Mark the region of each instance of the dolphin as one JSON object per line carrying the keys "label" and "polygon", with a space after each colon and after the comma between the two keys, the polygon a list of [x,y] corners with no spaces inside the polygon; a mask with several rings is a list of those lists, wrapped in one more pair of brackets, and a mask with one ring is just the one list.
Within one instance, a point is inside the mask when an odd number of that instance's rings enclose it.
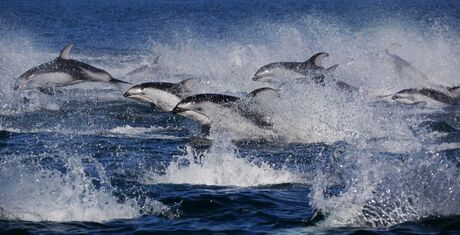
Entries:
{"label": "dolphin", "polygon": [[[188,97],[179,102],[173,110],[174,113],[190,118],[204,125],[209,125],[213,122],[211,120],[213,115],[231,112],[239,116],[260,128],[269,128],[273,125],[265,120],[264,115],[251,108],[245,103],[243,99],[235,96],[220,94],[207,93],[203,94],[199,94]],[[252,100],[263,94],[268,95],[277,94],[277,91],[271,88],[260,88],[248,94],[245,98],[246,99]]]}
{"label": "dolphin", "polygon": [[[448,87],[431,82],[427,76],[407,61],[399,56],[390,52],[390,49],[386,49],[385,52],[390,58],[390,60],[394,66],[397,73],[400,79],[408,82],[410,87],[399,91],[391,95],[381,97],[391,97],[391,99],[397,102],[405,104],[415,105],[428,108],[442,108],[454,105],[458,105],[460,100],[460,86]],[[391,48],[399,47],[402,45],[392,43]]]}
{"label": "dolphin", "polygon": [[304,62],[277,62],[268,64],[258,69],[254,76],[252,80],[254,81],[269,82],[282,78],[299,78],[299,76],[309,78],[317,84],[324,84],[324,75],[326,75],[333,72],[338,66],[337,64],[330,67],[326,69],[320,64],[324,58],[329,56],[329,54],[321,52],[314,55]]}
{"label": "dolphin", "polygon": [[[390,49],[386,49],[385,52],[389,57],[391,63],[393,64],[394,68],[398,75],[401,81],[399,83],[405,86],[410,86],[406,89],[415,87],[418,88],[428,87],[435,88],[442,88],[442,86],[431,81],[424,73],[419,70],[414,66],[404,59],[397,55],[390,52]],[[398,44],[393,44],[391,47],[393,48],[401,46]]]}
{"label": "dolphin", "polygon": [[84,82],[96,82],[119,83],[131,84],[127,82],[113,78],[108,72],[90,65],[70,58],[70,52],[74,44],[69,44],[62,50],[57,58],[52,61],[37,66],[30,69],[21,75],[15,85],[14,90],[31,88],[29,87],[48,88],[61,87]]}
{"label": "dolphin", "polygon": [[460,100],[459,96],[456,96],[449,92],[449,93],[444,92],[437,90],[428,88],[424,88],[420,89],[410,88],[412,89],[406,89],[402,90],[391,96],[392,99],[400,103],[406,104],[415,105],[428,108],[443,108],[454,105],[460,105]]}
{"label": "dolphin", "polygon": [[131,71],[126,74],[125,76],[131,76],[136,74],[145,72],[145,71],[153,66],[158,65],[159,63],[160,56],[158,55],[154,60],[153,62],[142,66]]}
{"label": "dolphin", "polygon": [[190,89],[191,83],[199,79],[195,78],[190,78],[182,81],[178,83],[160,82],[151,82],[139,84],[131,87],[124,93],[124,97],[125,97],[148,103],[153,106],[157,107],[163,111],[169,112],[173,110],[176,105],[183,99],[190,95],[191,95]]}

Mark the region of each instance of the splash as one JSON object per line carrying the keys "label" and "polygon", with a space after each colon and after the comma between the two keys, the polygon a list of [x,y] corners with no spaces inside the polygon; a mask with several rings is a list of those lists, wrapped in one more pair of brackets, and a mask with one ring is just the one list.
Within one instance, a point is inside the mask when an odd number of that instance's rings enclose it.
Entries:
{"label": "splash", "polygon": [[[202,78],[201,84],[194,91],[198,93],[208,92],[215,93],[241,94],[263,86],[281,88],[282,99],[278,100],[268,99],[260,105],[262,110],[267,111],[273,123],[273,133],[259,133],[251,128],[245,127],[231,115],[223,115],[215,125],[218,132],[227,131],[234,132],[234,139],[270,136],[277,140],[306,143],[319,142],[332,143],[339,140],[357,143],[361,146],[371,145],[376,148],[399,152],[419,151],[424,137],[415,135],[413,130],[421,121],[413,112],[426,112],[422,110],[375,102],[382,95],[387,95],[405,88],[407,84],[399,78],[382,51],[394,42],[398,42],[403,45],[397,52],[424,72],[434,83],[445,85],[454,85],[458,68],[458,56],[460,52],[456,46],[456,35],[447,28],[432,26],[424,29],[416,28],[401,22],[384,23],[361,29],[354,29],[319,15],[309,15],[291,24],[277,24],[259,23],[248,28],[253,31],[250,35],[259,34],[267,37],[264,42],[244,37],[239,41],[210,41],[205,44],[200,39],[188,38],[176,46],[156,44],[152,49],[163,56],[160,65],[169,70],[192,74]],[[277,61],[302,61],[318,51],[326,51],[331,55],[324,61],[325,67],[338,63],[334,78],[360,88],[360,93],[352,96],[332,86],[326,87],[316,87],[306,83],[290,82],[280,87],[276,85],[251,81],[254,72],[264,64]]]}
{"label": "splash", "polygon": [[317,177],[314,181],[311,195],[312,199],[311,204],[326,215],[326,219],[320,225],[330,227],[350,226],[355,227],[367,226],[376,227],[385,227],[409,221],[416,221],[436,216],[447,216],[460,214],[460,203],[458,199],[460,195],[460,170],[454,161],[442,154],[424,152],[408,155],[396,156],[392,157],[358,151],[342,156],[330,165],[327,171],[317,169]]}
{"label": "splash", "polygon": [[197,153],[189,146],[187,146],[185,155],[181,156],[177,156],[161,174],[153,173],[146,176],[145,182],[148,184],[162,183],[179,184],[197,184],[227,186],[235,186],[242,187],[289,183],[304,183],[304,179],[286,169],[282,168],[276,169],[268,163],[252,161],[240,157],[228,136],[222,135],[214,142],[209,150],[204,153]]}
{"label": "splash", "polygon": [[[2,187],[0,191],[0,218],[10,220],[45,221],[86,221],[101,222],[116,219],[123,219],[139,217],[144,213],[159,215],[168,211],[168,207],[155,200],[147,200],[142,204],[133,199],[119,200],[113,194],[114,190],[111,186],[101,166],[93,159],[80,156],[68,156],[64,154],[65,162],[65,169],[48,169],[41,166],[40,162],[46,162],[52,159],[49,155],[29,156],[16,156],[12,155],[0,161],[0,175],[2,179]],[[93,161],[93,163],[98,170],[99,177],[95,178],[88,175],[82,161]]]}
{"label": "splash", "polygon": [[[397,149],[404,151],[418,150],[420,143],[410,130],[420,121],[408,117],[411,113],[403,109],[374,104],[376,97],[406,88],[386,59],[383,50],[396,41],[403,46],[396,52],[419,68],[435,83],[446,85],[455,85],[460,53],[458,49],[455,32],[437,23],[423,29],[400,22],[384,23],[356,29],[321,14],[312,14],[296,19],[289,23],[275,23],[257,22],[242,29],[240,36],[219,40],[202,39],[190,33],[178,34],[175,45],[153,42],[144,53],[110,56],[75,54],[75,58],[91,63],[108,71],[117,78],[147,63],[152,67],[140,76],[124,77],[131,82],[161,81],[176,82],[180,80],[177,75],[186,74],[201,78],[201,82],[194,87],[194,93],[225,93],[239,95],[260,87],[275,85],[251,81],[254,72],[263,65],[277,61],[302,61],[320,51],[328,52],[331,56],[325,60],[325,66],[339,63],[334,78],[358,87],[362,91],[357,95],[351,97],[332,87],[323,88],[292,82],[282,87],[282,100],[266,100],[261,109],[268,112],[273,122],[274,130],[262,131],[243,125],[232,116],[217,118],[214,130],[218,132],[234,132],[233,138],[238,139],[269,137],[278,140],[303,143],[322,142],[332,143],[338,140],[353,141],[365,146],[371,140],[389,138],[390,147],[403,142]],[[0,102],[18,113],[43,109],[59,110],[63,103],[75,100],[108,100],[106,92],[83,93],[69,92],[65,96],[49,97],[38,94],[25,95],[31,102],[25,106],[20,104],[21,100],[11,89],[15,77],[30,67],[43,62],[44,58],[53,58],[57,52],[48,48],[36,49],[26,35],[19,35],[9,32],[0,41],[4,45],[11,43],[14,47],[2,47],[1,55],[9,59],[1,62],[6,84],[0,91],[6,99]],[[83,88],[88,90],[101,89],[93,84],[82,84]],[[112,92],[109,97],[115,100],[123,99],[119,92]],[[254,35],[262,35],[267,39],[262,41]],[[150,65],[159,56],[158,64]],[[22,38],[19,42],[13,42],[16,37]]]}
{"label": "splash", "polygon": [[[260,103],[260,108],[269,115],[273,123],[273,135],[282,141],[307,143],[318,142],[332,143],[343,139],[355,149],[329,162],[327,167],[319,165],[313,182],[312,205],[328,215],[323,226],[389,226],[434,215],[459,215],[459,166],[443,156],[425,150],[432,149],[458,148],[458,142],[449,145],[429,142],[430,136],[418,125],[424,121],[423,110],[374,102],[379,95],[385,95],[406,88],[407,83],[400,80],[383,52],[393,42],[403,45],[395,52],[419,69],[434,83],[449,86],[458,85],[460,49],[457,33],[438,22],[421,27],[397,21],[381,22],[362,28],[354,28],[320,15],[308,15],[284,24],[256,22],[231,39],[213,40],[199,38],[187,35],[176,45],[154,43],[150,46],[155,53],[142,55],[140,65],[152,60],[160,53],[159,63],[142,75],[130,77],[129,81],[136,83],[150,81],[179,81],[176,74],[188,74],[202,78],[200,84],[194,89],[195,93],[225,93],[239,95],[260,87],[274,85],[254,82],[251,79],[257,69],[268,63],[278,61],[303,61],[314,53],[324,51],[330,54],[324,65],[340,64],[333,77],[360,88],[360,92],[355,95],[346,94],[332,86],[318,87],[295,82],[285,84],[281,87],[281,98]],[[4,178],[6,187],[2,189],[2,212],[6,217],[35,220],[106,220],[139,216],[140,207],[135,200],[119,202],[108,189],[98,189],[79,171],[80,167],[72,167],[69,175],[52,170],[30,168],[23,164],[4,162],[1,174]],[[231,116],[222,115],[213,131],[214,144],[207,153],[195,153],[189,146],[185,155],[176,157],[163,172],[146,176],[146,183],[177,183],[246,186],[270,184],[304,182],[301,177],[286,169],[273,167],[263,161],[255,162],[242,157],[223,133],[231,133],[231,138],[237,139],[255,135],[264,136],[268,133],[255,133],[254,129],[243,126]],[[57,52],[47,48],[38,48],[28,37],[7,32],[0,39],[0,69],[3,85],[0,89],[2,113],[25,113],[43,109],[59,111],[63,103],[74,100],[107,100],[107,93],[74,93],[64,96],[49,97],[39,94],[26,94],[32,102],[24,107],[20,96],[11,90],[16,76],[27,69],[55,56]],[[131,55],[124,57],[83,55],[75,55],[119,77],[138,67]],[[118,135],[141,135],[152,130],[123,127],[106,129]],[[110,99],[122,99],[120,94],[110,93]],[[82,86],[90,91],[96,87],[87,84]],[[29,200],[40,197],[40,202]],[[15,183],[17,179],[22,179],[20,184]]]}
{"label": "splash", "polygon": [[127,125],[120,127],[116,127],[108,131],[110,134],[117,135],[132,137],[139,138],[148,138],[169,139],[181,139],[178,137],[172,136],[160,133],[167,130],[170,131],[177,129],[175,128],[169,127],[167,128],[158,126],[144,127],[133,127],[129,125]]}

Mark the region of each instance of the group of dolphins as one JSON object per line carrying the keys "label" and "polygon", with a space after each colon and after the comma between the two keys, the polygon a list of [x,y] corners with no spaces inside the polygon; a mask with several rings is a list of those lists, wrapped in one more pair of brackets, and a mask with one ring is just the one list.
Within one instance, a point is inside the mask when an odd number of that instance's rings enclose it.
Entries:
{"label": "group of dolphins", "polygon": [[[256,126],[263,128],[270,128],[271,124],[264,115],[253,108],[252,104],[267,95],[272,96],[279,96],[278,90],[267,87],[262,87],[251,92],[242,98],[229,95],[208,93],[202,94],[194,94],[190,84],[200,79],[196,78],[188,78],[178,83],[160,82],[151,82],[134,85],[124,93],[125,97],[148,103],[166,112],[172,112],[193,119],[202,125],[204,134],[209,133],[211,111],[230,110]],[[131,83],[116,79],[107,72],[103,70],[90,65],[70,58],[70,51],[74,45],[70,44],[63,49],[57,58],[50,62],[39,65],[28,70],[19,77],[14,87],[14,90],[36,88],[43,92],[56,88],[84,82],[98,82],[131,84]],[[330,76],[339,65],[334,65],[328,68],[321,66],[322,60],[329,54],[321,52],[314,55],[304,62],[278,62],[268,64],[258,69],[253,78],[254,81],[273,83],[279,82],[283,79],[295,79],[312,82],[316,85],[323,86],[327,83],[336,85],[340,89],[352,92],[359,90],[344,82],[335,79]],[[452,87],[446,87],[435,84],[429,87],[408,88],[387,96],[395,101],[406,104],[433,106],[440,106],[456,105],[460,103],[460,86]],[[400,57],[385,50],[391,59],[400,77],[415,76],[427,80],[426,76],[409,63]],[[143,69],[144,67],[132,72]]]}

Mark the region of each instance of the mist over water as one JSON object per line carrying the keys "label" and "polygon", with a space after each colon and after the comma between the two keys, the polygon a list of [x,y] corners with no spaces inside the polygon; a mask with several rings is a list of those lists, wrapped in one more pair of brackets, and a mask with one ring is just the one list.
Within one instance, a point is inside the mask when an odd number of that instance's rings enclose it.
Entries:
{"label": "mist over water", "polygon": [[[460,214],[459,121],[458,107],[437,110],[386,102],[378,98],[413,86],[413,82],[399,77],[385,52],[395,42],[402,46],[392,50],[426,75],[430,83],[458,87],[460,74],[459,5],[456,1],[363,2],[345,3],[316,1],[305,3],[251,2],[151,2],[139,0],[128,4],[123,1],[105,2],[51,2],[47,4],[6,1],[0,4],[4,10],[0,13],[0,178],[0,218],[11,227],[15,221],[77,221],[105,223],[122,219],[151,231],[164,231],[175,226],[187,232],[194,226],[209,231],[209,226],[225,224],[228,228],[221,231],[270,231],[262,223],[276,224],[277,228],[308,232],[311,226],[324,231],[339,227],[397,228],[403,222],[415,223],[432,218],[454,218]],[[200,127],[191,120],[153,109],[147,105],[127,99],[121,95],[131,86],[96,83],[84,83],[59,89],[51,96],[32,90],[12,90],[18,76],[29,68],[54,59],[68,42],[76,44],[70,56],[105,70],[115,77],[137,84],[144,82],[177,82],[190,77],[200,78],[193,86],[193,93],[220,93],[243,97],[252,90],[262,87],[279,89],[280,96],[258,100],[254,108],[267,116],[273,125],[271,129],[259,128],[232,113],[214,113],[209,141],[196,140]],[[255,71],[265,64],[280,61],[304,61],[317,52],[328,52],[322,66],[339,65],[324,87],[296,80],[275,84],[252,81]],[[359,89],[352,94],[335,86],[331,79],[341,80]],[[148,68],[129,77],[125,74],[146,64]],[[153,226],[146,217],[163,225]],[[315,213],[325,217],[316,222]],[[247,219],[240,224],[237,218]]]}

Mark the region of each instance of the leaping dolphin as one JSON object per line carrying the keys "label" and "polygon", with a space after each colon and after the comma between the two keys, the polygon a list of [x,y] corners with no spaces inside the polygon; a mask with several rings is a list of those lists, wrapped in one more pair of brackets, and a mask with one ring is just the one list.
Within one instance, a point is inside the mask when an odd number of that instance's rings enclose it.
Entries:
{"label": "leaping dolphin", "polygon": [[450,93],[446,93],[433,89],[426,88],[418,89],[411,88],[413,89],[405,89],[398,92],[390,97],[394,100],[400,103],[420,106],[428,108],[443,108],[454,105],[460,105],[460,100],[458,96],[454,96]]}
{"label": "leaping dolphin", "polygon": [[136,74],[141,73],[153,66],[159,64],[159,60],[160,56],[158,55],[154,60],[152,63],[144,65],[129,72],[124,76],[131,76]]}
{"label": "leaping dolphin", "polygon": [[113,78],[108,72],[85,63],[70,58],[70,52],[74,44],[69,44],[61,51],[59,56],[52,61],[37,66],[30,69],[21,75],[15,85],[13,90],[32,88],[30,87],[46,88],[61,87],[84,82],[96,82],[119,83],[123,83],[130,84],[130,83]]}
{"label": "leaping dolphin", "polygon": [[190,78],[182,81],[178,83],[160,82],[151,82],[139,84],[134,86],[130,88],[124,93],[124,97],[125,97],[148,103],[154,106],[159,108],[163,111],[169,112],[173,110],[176,105],[183,99],[190,95],[191,95],[190,86],[191,88],[191,83],[199,79],[195,78]]}
{"label": "leaping dolphin", "polygon": [[[260,128],[269,128],[273,125],[265,120],[264,115],[251,108],[246,104],[245,104],[241,98],[229,95],[206,93],[204,94],[199,94],[188,97],[179,102],[173,110],[173,112],[183,116],[188,117],[204,125],[208,125],[211,124],[213,115],[222,114],[230,112],[241,117]],[[249,99],[253,99],[263,94],[270,95],[277,95],[277,91],[270,88],[260,88],[248,94],[246,98]]]}
{"label": "leaping dolphin", "polygon": [[[454,105],[460,105],[460,86],[448,87],[431,82],[427,76],[407,61],[397,55],[391,53],[389,49],[386,49],[385,52],[390,58],[400,79],[410,82],[410,87],[399,91],[391,95],[381,97],[391,97],[391,99],[397,102],[405,104],[415,105],[428,108],[443,108]],[[394,44],[390,47],[400,47],[400,44]]]}
{"label": "leaping dolphin", "polygon": [[[385,52],[388,55],[391,62],[400,79],[399,85],[407,86],[404,88],[415,88],[413,87],[420,88],[426,87],[437,88],[443,87],[431,81],[424,73],[419,70],[414,66],[404,59],[397,55],[390,52],[391,48],[395,48],[401,46],[398,44],[393,44],[390,49],[386,49]],[[408,84],[403,84],[406,82]]]}
{"label": "leaping dolphin", "polygon": [[253,78],[254,81],[271,82],[277,79],[290,78],[299,78],[300,76],[310,78],[314,82],[318,84],[324,84],[324,75],[333,72],[338,66],[337,64],[330,67],[326,69],[320,64],[324,58],[329,56],[329,54],[321,52],[314,55],[304,62],[278,62],[272,63],[265,65],[259,69],[255,74]]}

